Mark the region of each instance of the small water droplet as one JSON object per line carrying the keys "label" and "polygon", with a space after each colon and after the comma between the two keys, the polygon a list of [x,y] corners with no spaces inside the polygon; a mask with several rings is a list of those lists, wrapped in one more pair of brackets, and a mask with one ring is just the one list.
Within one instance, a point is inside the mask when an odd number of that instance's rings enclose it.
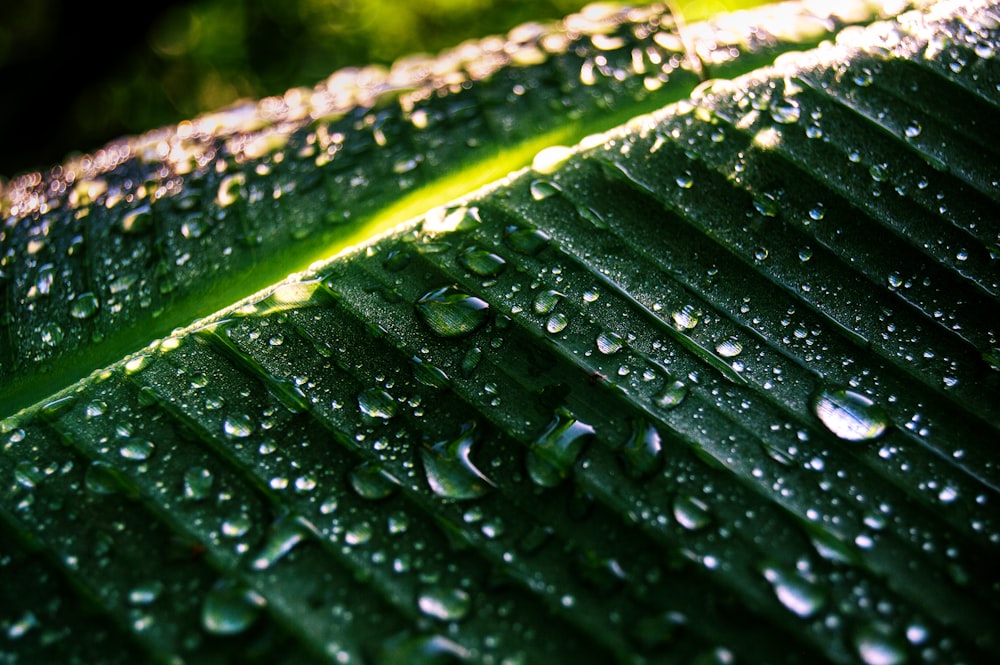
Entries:
{"label": "small water droplet", "polygon": [[52,347],[58,346],[64,338],[64,333],[61,327],[56,322],[46,322],[39,327],[39,337],[44,345]]}
{"label": "small water droplet", "polygon": [[255,592],[244,587],[226,584],[215,587],[206,594],[202,609],[202,623],[205,630],[210,633],[220,635],[232,635],[241,633],[250,627],[258,617],[266,601]]}
{"label": "small water droplet", "polygon": [[737,356],[742,352],[743,348],[741,344],[737,339],[729,338],[719,343],[716,347],[716,351],[721,357],[730,358]]}
{"label": "small water droplet", "polygon": [[95,314],[99,308],[99,301],[93,293],[87,292],[79,295],[72,303],[70,310],[70,315],[77,319],[85,319],[89,318]]}
{"label": "small water droplet", "polygon": [[688,392],[688,387],[681,381],[675,380],[664,388],[655,398],[655,403],[661,408],[666,409],[670,409],[675,407],[682,403]]}
{"label": "small water droplet", "polygon": [[155,447],[152,441],[136,437],[132,437],[119,449],[119,453],[123,458],[134,461],[143,461],[148,459],[153,453]]}
{"label": "small water droplet", "polygon": [[596,339],[597,348],[602,354],[609,355],[616,353],[623,347],[624,341],[617,333],[609,332],[601,332]]}
{"label": "small water droplet", "polygon": [[272,528],[263,544],[251,559],[251,568],[258,571],[265,570],[269,568],[286,555],[308,535],[311,531],[307,523],[299,518],[286,517],[280,519]]}
{"label": "small water droplet", "polygon": [[530,191],[532,198],[536,201],[540,201],[559,193],[560,188],[548,180],[538,180],[533,180],[530,184]]}
{"label": "small water droplet", "polygon": [[474,274],[485,277],[495,277],[501,274],[506,267],[506,261],[501,257],[484,249],[471,247],[457,256],[458,263]]}
{"label": "small water droplet", "polygon": [[155,602],[163,590],[163,585],[158,579],[143,583],[131,589],[128,595],[128,603],[134,606],[148,606]]}
{"label": "small water droplet", "polygon": [[454,621],[462,619],[467,615],[471,605],[470,595],[465,590],[442,587],[432,587],[423,591],[418,600],[418,605],[422,613],[432,618],[444,621]]}
{"label": "small water droplet", "polygon": [[558,409],[555,417],[539,437],[532,443],[526,459],[528,473],[534,482],[545,487],[553,487],[563,481],[567,476],[571,467],[582,452],[586,444],[594,434],[593,427],[579,421],[569,412],[564,409]]}
{"label": "small water droplet", "polygon": [[672,314],[672,320],[675,328],[680,331],[690,330],[697,326],[700,313],[691,305],[687,305]]}
{"label": "small water droplet", "polygon": [[854,643],[860,657],[866,665],[900,665],[907,660],[907,655],[901,642],[892,635],[887,627],[880,624],[863,626],[854,634]]}
{"label": "small water droplet", "polygon": [[783,124],[794,124],[800,119],[801,111],[798,101],[793,98],[781,97],[773,100],[770,106],[769,110],[771,117],[776,123]]}
{"label": "small water droplet", "polygon": [[371,462],[363,462],[351,471],[350,478],[351,485],[357,494],[363,498],[370,500],[378,500],[388,497],[395,491],[397,484],[393,478],[377,465]]}
{"label": "small water droplet", "polygon": [[192,467],[186,470],[183,477],[183,491],[185,499],[196,500],[202,500],[209,497],[213,484],[214,478],[211,471],[203,467]]}
{"label": "small water droplet", "polygon": [[453,439],[439,442],[429,449],[421,449],[421,453],[426,477],[429,485],[435,494],[448,499],[459,500],[472,499],[485,495],[494,484],[473,464],[470,458],[475,439],[475,424],[463,425],[460,435]]}
{"label": "small water droplet", "polygon": [[252,435],[254,430],[254,426],[252,421],[248,415],[242,414],[238,414],[226,418],[223,423],[223,430],[227,437],[234,438],[246,438]]}
{"label": "small water droplet", "polygon": [[446,287],[425,294],[416,303],[417,312],[428,327],[442,337],[457,337],[470,334],[482,326],[489,319],[489,304],[479,298],[465,294],[452,287]]}
{"label": "small water droplet", "polygon": [[533,301],[533,309],[536,314],[550,314],[556,305],[564,295],[554,290],[547,290],[537,294]]}
{"label": "small water droplet", "polygon": [[820,392],[813,400],[813,410],[824,425],[839,438],[850,441],[866,441],[875,439],[883,433],[888,425],[888,418],[883,409],[863,395],[849,390],[831,390],[827,389]]}
{"label": "small water droplet", "polygon": [[652,424],[640,421],[633,424],[632,431],[628,440],[619,452],[627,470],[634,478],[646,478],[656,473],[662,465],[662,442],[660,434]]}
{"label": "small water droplet", "polygon": [[916,121],[911,121],[906,127],[904,131],[906,138],[914,138],[920,135],[922,131],[922,127],[920,123]]}
{"label": "small water droplet", "polygon": [[683,189],[690,189],[693,184],[693,176],[689,172],[685,171],[685,172],[681,174],[676,177],[675,182],[677,186]]}
{"label": "small water droplet", "polygon": [[779,601],[790,611],[801,618],[806,618],[814,615],[822,608],[826,601],[826,595],[818,585],[804,577],[796,571],[786,570],[777,566],[764,568],[763,573],[766,580],[770,582]]}
{"label": "small water droplet", "polygon": [[677,495],[673,502],[673,515],[677,522],[684,528],[688,530],[697,530],[706,527],[711,521],[711,516],[707,504],[698,498],[685,495]]}
{"label": "small water droplet", "polygon": [[567,326],[569,321],[565,314],[558,312],[551,315],[547,321],[545,327],[547,331],[552,334],[556,334],[564,330]]}
{"label": "small water droplet", "polygon": [[398,413],[398,405],[390,394],[383,390],[376,388],[371,388],[361,392],[358,396],[358,405],[361,412],[368,417],[386,420],[393,418]]}

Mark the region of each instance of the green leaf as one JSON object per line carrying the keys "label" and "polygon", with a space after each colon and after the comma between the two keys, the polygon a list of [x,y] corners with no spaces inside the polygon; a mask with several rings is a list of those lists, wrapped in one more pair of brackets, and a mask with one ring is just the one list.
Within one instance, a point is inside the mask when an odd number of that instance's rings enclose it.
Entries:
{"label": "green leaf", "polygon": [[[398,136],[415,143],[420,131],[376,138],[400,118],[363,106],[342,142],[372,141],[311,191],[304,183],[329,166],[301,153],[305,129],[249,167],[215,167],[146,204],[139,200],[69,207],[50,181],[13,183],[3,241],[9,339],[5,378],[1,510],[7,655],[14,661],[399,662],[990,662],[1000,657],[995,627],[1000,607],[997,440],[1000,426],[997,326],[1000,179],[993,136],[1000,106],[1000,14],[985,2],[936,2],[886,21],[840,31],[836,40],[733,79],[699,85],[687,98],[568,148],[543,149],[529,167],[478,191],[451,127],[396,153]],[[618,79],[610,59],[633,55],[621,34],[661,45],[643,12],[537,66],[502,68],[479,84],[471,118],[494,92],[572,61],[583,82],[557,88],[562,111],[543,111],[554,91],[494,111],[514,128],[456,134],[534,150],[571,124],[581,132],[649,109],[658,97],[629,98],[633,75]],[[377,219],[382,236],[197,321],[198,303],[242,293],[307,265],[346,233],[375,233],[328,222],[319,211]],[[388,166],[415,154],[450,171],[440,179],[471,190],[447,204],[454,190],[379,189],[405,175]],[[93,316],[55,315],[56,307],[87,310],[80,272],[113,283],[133,264],[139,272],[119,301],[100,299]],[[155,272],[187,225],[213,219],[188,259]],[[138,157],[104,174],[106,198],[149,179]],[[80,382],[68,382],[114,351],[121,359]],[[88,253],[94,229],[102,229],[107,261]],[[75,341],[71,317],[104,339]],[[152,287],[178,275],[179,300]],[[71,183],[84,196],[94,173]],[[460,91],[426,103],[457,104]],[[295,240],[297,223],[315,226]]]}

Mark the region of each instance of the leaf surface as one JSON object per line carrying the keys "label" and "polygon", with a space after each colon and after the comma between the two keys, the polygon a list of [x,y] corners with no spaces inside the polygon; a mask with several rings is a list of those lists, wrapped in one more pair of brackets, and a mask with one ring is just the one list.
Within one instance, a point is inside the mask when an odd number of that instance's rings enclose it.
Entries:
{"label": "leaf surface", "polygon": [[[992,662],[1000,653],[994,629],[1000,604],[997,442],[997,182],[991,144],[976,139],[995,125],[999,17],[993,4],[940,2],[888,21],[841,32],[836,43],[788,56],[745,76],[701,85],[692,96],[566,151],[546,151],[528,168],[167,337],[4,423],[2,530],[6,569],[39,576],[36,606],[14,592],[7,632],[15,658],[110,650],[109,662],[139,652],[164,661],[497,662]],[[88,632],[75,652],[45,622],[66,621],[68,635]],[[64,606],[51,602],[68,584],[78,592]]]}

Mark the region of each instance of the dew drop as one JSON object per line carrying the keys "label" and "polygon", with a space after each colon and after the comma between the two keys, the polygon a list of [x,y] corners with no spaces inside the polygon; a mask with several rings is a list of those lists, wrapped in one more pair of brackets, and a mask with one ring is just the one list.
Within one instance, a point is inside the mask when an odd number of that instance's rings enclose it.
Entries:
{"label": "dew drop", "polygon": [[738,340],[730,338],[719,343],[716,347],[716,351],[721,357],[730,358],[737,356],[742,352],[743,348]]}
{"label": "dew drop", "polygon": [[52,347],[58,346],[64,338],[64,333],[61,327],[56,322],[48,322],[41,325],[39,329],[39,335],[43,344]]}
{"label": "dew drop", "polygon": [[506,267],[506,261],[501,257],[484,249],[471,247],[457,256],[458,263],[474,274],[485,277],[495,277],[501,274]]}
{"label": "dew drop", "polygon": [[249,416],[242,414],[231,416],[226,418],[223,423],[223,430],[227,437],[234,438],[246,438],[252,435],[254,430],[254,426]]}
{"label": "dew drop", "polygon": [[79,295],[72,303],[70,310],[70,315],[77,319],[86,319],[91,317],[96,313],[99,308],[99,301],[93,293],[87,292]]}
{"label": "dew drop", "polygon": [[550,314],[556,305],[564,295],[554,290],[547,290],[537,294],[533,301],[532,307],[536,314]]}
{"label": "dew drop", "polygon": [[692,531],[701,529],[707,526],[711,521],[711,517],[708,506],[705,502],[697,498],[685,495],[677,495],[673,502],[673,515],[677,522],[684,528]]}
{"label": "dew drop", "polygon": [[222,585],[214,588],[206,594],[202,609],[202,623],[205,630],[210,633],[220,635],[232,635],[241,633],[250,627],[258,617],[265,602],[263,598],[255,592],[244,587],[232,585]]}
{"label": "dew drop", "polygon": [[569,321],[565,314],[558,312],[550,316],[546,323],[546,331],[552,334],[556,334],[564,330],[567,326]]}
{"label": "dew drop", "polygon": [[155,602],[163,590],[163,584],[157,580],[153,580],[134,587],[129,591],[128,599],[129,604],[135,606],[148,606]]}
{"label": "dew drop", "polygon": [[866,665],[900,665],[907,660],[907,655],[901,643],[890,634],[888,629],[881,625],[868,625],[860,628],[854,635],[854,643],[860,657]]}
{"label": "dew drop", "polygon": [[183,477],[183,491],[185,499],[194,500],[202,500],[209,497],[212,489],[214,479],[211,471],[203,467],[192,467],[186,470]]}
{"label": "dew drop", "polygon": [[386,420],[390,419],[396,415],[398,410],[398,405],[389,393],[377,388],[371,388],[361,392],[358,396],[358,405],[361,412],[368,417]]}
{"label": "dew drop", "polygon": [[791,571],[776,567],[766,567],[763,571],[764,576],[771,584],[778,599],[786,608],[799,617],[806,618],[814,615],[822,608],[826,601],[826,595],[819,586],[805,578],[796,571]]}
{"label": "dew drop", "polygon": [[540,201],[548,198],[558,193],[560,190],[556,185],[546,180],[533,180],[530,185],[530,191],[532,198],[536,201]]}
{"label": "dew drop", "polygon": [[611,332],[601,332],[596,339],[597,348],[602,354],[609,355],[616,353],[623,347],[624,340],[618,334]]}
{"label": "dew drop", "polygon": [[635,478],[646,478],[656,473],[662,465],[662,442],[660,434],[652,424],[645,422],[639,421],[634,424],[629,438],[623,447],[619,450],[619,454],[628,472]]}
{"label": "dew drop", "polygon": [[906,138],[915,138],[921,134],[922,130],[920,123],[916,121],[913,121],[907,125],[904,132]]}
{"label": "dew drop", "polygon": [[123,458],[134,461],[143,461],[148,459],[153,453],[155,447],[152,441],[134,437],[129,439],[119,450],[119,453]]}
{"label": "dew drop", "polygon": [[150,229],[152,225],[152,214],[149,205],[143,205],[125,214],[122,218],[120,224],[121,230],[127,234],[137,234],[142,233]]}
{"label": "dew drop", "polygon": [[422,592],[418,600],[418,605],[422,613],[432,618],[444,621],[454,621],[462,619],[467,615],[471,605],[470,595],[462,589],[455,589],[444,587],[432,587]]}
{"label": "dew drop", "polygon": [[655,402],[660,408],[669,409],[676,407],[682,403],[688,392],[688,387],[681,381],[675,380],[664,388],[655,398]]}
{"label": "dew drop", "polygon": [[271,529],[266,540],[253,556],[250,565],[253,570],[260,571],[268,569],[285,556],[297,545],[304,540],[311,531],[303,520],[286,516],[280,519]]}
{"label": "dew drop", "polygon": [[783,97],[773,100],[769,109],[771,117],[776,123],[783,124],[794,124],[800,119],[801,111],[798,101],[792,98]]}
{"label": "dew drop", "polygon": [[479,298],[460,292],[452,287],[446,287],[425,294],[416,302],[416,310],[428,327],[442,337],[458,337],[470,334],[482,326],[489,317],[489,304]]}
{"label": "dew drop", "polygon": [[866,397],[850,390],[831,390],[827,389],[819,393],[813,400],[813,409],[820,421],[834,434],[842,439],[850,441],[866,441],[875,439],[883,433],[888,425],[888,418],[883,409]]}
{"label": "dew drop", "polygon": [[504,234],[504,240],[507,245],[519,253],[530,256],[536,255],[544,249],[550,240],[549,236],[536,228],[513,225],[506,228]]}
{"label": "dew drop", "polygon": [[397,485],[393,478],[386,473],[382,468],[371,462],[366,461],[354,468],[350,474],[350,482],[356,493],[363,498],[370,500],[379,500],[390,496],[395,490]]}
{"label": "dew drop", "polygon": [[411,359],[413,375],[417,382],[427,387],[441,389],[448,387],[452,382],[446,373],[438,367],[422,360],[421,358],[415,356]]}
{"label": "dew drop", "polygon": [[566,478],[570,469],[583,450],[586,444],[594,434],[593,427],[579,421],[569,412],[560,408],[553,419],[539,437],[531,444],[526,460],[528,473],[532,480],[541,486],[550,487],[556,486]]}
{"label": "dew drop", "polygon": [[446,499],[463,500],[476,498],[484,495],[493,487],[493,483],[474,465],[470,458],[475,439],[475,424],[463,425],[460,435],[454,439],[438,442],[428,449],[421,449],[423,464],[428,484],[434,493]]}

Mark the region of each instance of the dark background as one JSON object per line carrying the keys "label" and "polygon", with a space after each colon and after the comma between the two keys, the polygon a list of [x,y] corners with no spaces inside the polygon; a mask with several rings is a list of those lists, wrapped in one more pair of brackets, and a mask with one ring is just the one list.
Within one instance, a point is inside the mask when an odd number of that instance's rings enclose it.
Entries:
{"label": "dark background", "polygon": [[423,0],[419,3],[396,0],[195,0],[187,2],[137,2],[118,6],[67,0],[6,0],[0,3],[0,177],[51,166],[73,152],[91,152],[117,136],[143,132],[224,106],[238,99],[278,94],[293,86],[312,86],[342,66],[391,62],[400,56],[419,51],[436,52],[472,37],[501,33],[526,20],[557,19],[585,4],[584,0]]}
{"label": "dark background", "polygon": [[[129,3],[121,7],[76,0],[0,0],[0,178],[57,164],[72,152],[91,152],[118,136],[144,132],[226,106],[237,100],[279,94],[294,86],[313,86],[341,67],[390,62],[414,52],[434,53],[470,38],[502,33],[527,20],[555,20],[587,4],[587,0],[295,0],[197,0]],[[669,4],[689,18],[703,17],[728,8],[758,4],[763,0],[675,0]]]}

